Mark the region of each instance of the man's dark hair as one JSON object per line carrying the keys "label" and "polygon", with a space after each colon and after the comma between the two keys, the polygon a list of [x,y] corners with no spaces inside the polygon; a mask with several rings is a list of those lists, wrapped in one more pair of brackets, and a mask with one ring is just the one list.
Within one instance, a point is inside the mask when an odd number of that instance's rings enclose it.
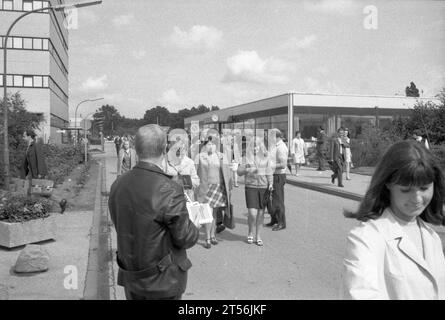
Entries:
{"label": "man's dark hair", "polygon": [[32,129],[26,129],[24,132],[26,135],[30,137],[34,140],[35,140],[36,136],[37,136],[34,130]]}

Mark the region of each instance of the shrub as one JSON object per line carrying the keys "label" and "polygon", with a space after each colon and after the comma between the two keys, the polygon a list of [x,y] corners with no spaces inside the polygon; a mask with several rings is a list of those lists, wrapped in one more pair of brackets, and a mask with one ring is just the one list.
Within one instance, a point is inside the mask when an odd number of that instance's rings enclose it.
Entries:
{"label": "shrub", "polygon": [[36,219],[49,217],[49,213],[52,207],[52,204],[50,200],[42,198],[29,197],[25,195],[13,195],[8,197],[4,197],[0,202],[0,221],[13,222],[22,222],[31,220]]}
{"label": "shrub", "polygon": [[434,155],[435,155],[438,160],[439,163],[444,171],[445,173],[445,144],[441,144],[443,145],[432,145],[431,144],[430,149]]}
{"label": "shrub", "polygon": [[48,178],[54,181],[55,184],[59,184],[63,182],[65,177],[69,175],[73,168],[84,161],[84,153],[83,149],[81,145],[74,146],[70,145],[58,145],[48,144],[43,146],[44,153],[48,170]]}

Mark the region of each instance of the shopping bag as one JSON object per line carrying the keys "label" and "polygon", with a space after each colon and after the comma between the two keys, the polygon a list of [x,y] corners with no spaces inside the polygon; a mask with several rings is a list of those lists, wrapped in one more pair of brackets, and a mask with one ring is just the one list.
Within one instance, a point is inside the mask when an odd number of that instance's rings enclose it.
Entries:
{"label": "shopping bag", "polygon": [[213,220],[213,210],[208,203],[206,203],[192,202],[187,194],[185,194],[185,196],[187,200],[186,205],[190,220],[198,227],[203,224],[211,223]]}

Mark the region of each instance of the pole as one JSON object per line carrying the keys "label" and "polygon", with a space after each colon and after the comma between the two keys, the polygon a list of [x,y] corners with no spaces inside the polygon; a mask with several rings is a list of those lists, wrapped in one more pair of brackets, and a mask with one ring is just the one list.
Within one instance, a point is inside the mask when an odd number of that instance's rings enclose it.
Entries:
{"label": "pole", "polygon": [[[94,99],[88,99],[84,100],[77,104],[79,105],[76,106],[75,113],[75,126],[77,129],[77,111],[80,105],[86,102],[92,102],[100,100],[102,100],[105,98],[98,98]],[[77,138],[76,136],[75,145],[77,144]],[[76,131],[78,135],[78,130],[76,130]]]}

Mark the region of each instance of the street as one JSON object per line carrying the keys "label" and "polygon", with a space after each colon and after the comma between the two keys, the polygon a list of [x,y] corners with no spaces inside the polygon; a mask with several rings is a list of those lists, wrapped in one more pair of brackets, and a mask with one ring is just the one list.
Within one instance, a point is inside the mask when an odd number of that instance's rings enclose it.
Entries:
{"label": "street", "polygon": [[[342,212],[343,208],[356,209],[358,202],[289,185],[285,186],[285,197],[287,229],[273,233],[270,228],[265,228],[263,234],[264,248],[246,242],[247,230],[247,210],[245,206],[244,187],[240,183],[240,187],[233,190],[232,196],[237,227],[233,230],[227,229],[218,235],[220,243],[208,250],[202,246],[206,238],[202,227],[198,243],[187,252],[193,265],[189,272],[188,284],[183,299],[208,299],[212,300],[225,299],[246,299],[250,300],[259,299],[271,300],[276,299],[339,299],[342,256],[347,233],[357,222],[343,217]],[[106,172],[106,180],[107,192],[116,177],[116,156],[114,144],[108,142],[105,146]],[[115,283],[111,283],[110,299],[125,299],[122,287],[118,287]],[[116,251],[116,234],[111,227],[112,251]],[[117,262],[113,261],[114,276],[110,277],[113,282],[117,277]],[[269,221],[269,215],[266,214],[265,224]]]}

